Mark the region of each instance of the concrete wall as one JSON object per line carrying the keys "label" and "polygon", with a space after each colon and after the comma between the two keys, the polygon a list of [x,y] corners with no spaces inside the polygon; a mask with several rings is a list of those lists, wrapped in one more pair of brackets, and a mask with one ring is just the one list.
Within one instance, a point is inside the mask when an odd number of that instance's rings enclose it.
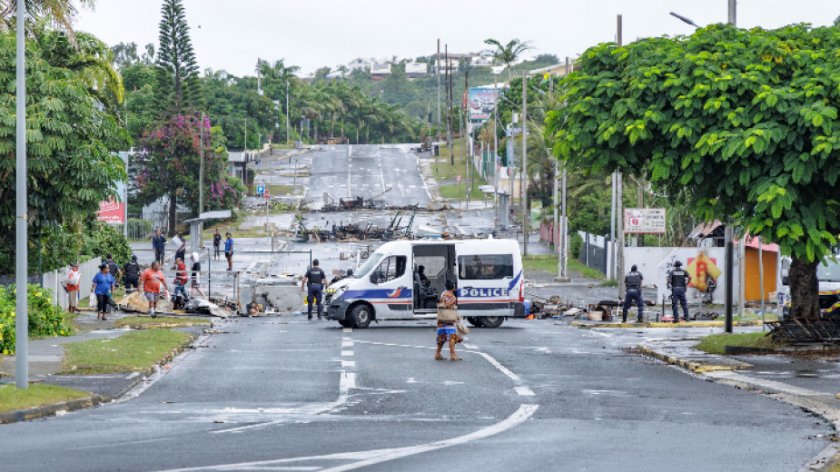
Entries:
{"label": "concrete wall", "polygon": [[[673,267],[673,263],[677,260],[681,260],[685,269],[689,262],[703,253],[720,269],[720,274],[717,280],[717,288],[714,294],[714,303],[723,304],[727,281],[724,272],[724,265],[725,255],[724,248],[644,247],[625,247],[625,264],[627,272],[634,263],[645,278],[645,285],[655,284],[657,288],[657,303],[661,303],[662,297],[671,294],[666,285],[666,275]],[[699,302],[703,294],[695,288],[689,288],[687,297],[690,303]],[[738,286],[738,276],[740,269],[736,256],[734,272],[735,279],[735,299],[739,293]]]}

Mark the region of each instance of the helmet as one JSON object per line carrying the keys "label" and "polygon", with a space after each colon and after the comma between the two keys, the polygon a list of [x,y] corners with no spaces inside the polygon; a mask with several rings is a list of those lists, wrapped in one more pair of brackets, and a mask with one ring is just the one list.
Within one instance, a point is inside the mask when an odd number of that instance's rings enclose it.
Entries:
{"label": "helmet", "polygon": [[682,262],[678,260],[676,261],[675,261],[673,265],[675,266],[673,267],[680,267],[682,266]]}

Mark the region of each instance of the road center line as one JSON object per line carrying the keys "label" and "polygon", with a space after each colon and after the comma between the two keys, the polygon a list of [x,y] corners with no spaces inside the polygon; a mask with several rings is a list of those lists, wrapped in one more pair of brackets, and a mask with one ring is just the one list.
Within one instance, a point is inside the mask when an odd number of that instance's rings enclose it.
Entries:
{"label": "road center line", "polygon": [[351,350],[342,350],[341,352],[341,356],[344,357],[352,357],[354,354],[355,353]]}
{"label": "road center line", "polygon": [[483,357],[495,367],[504,374],[517,383],[521,383],[521,378],[516,374],[503,365],[499,362],[493,357],[486,353],[480,352],[474,352]]}
{"label": "road center line", "polygon": [[525,386],[516,386],[514,388],[516,392],[519,396],[532,396],[536,395],[534,393],[529,387]]}
{"label": "road center line", "polygon": [[331,454],[319,456],[312,456],[231,464],[173,469],[169,469],[161,472],[227,471],[254,468],[268,468],[272,466],[300,462],[324,460],[355,460],[358,461],[323,470],[327,472],[343,472],[358,469],[385,462],[477,441],[498,434],[515,427],[527,421],[540,407],[536,404],[521,404],[514,413],[502,421],[468,434],[444,440],[408,447]]}

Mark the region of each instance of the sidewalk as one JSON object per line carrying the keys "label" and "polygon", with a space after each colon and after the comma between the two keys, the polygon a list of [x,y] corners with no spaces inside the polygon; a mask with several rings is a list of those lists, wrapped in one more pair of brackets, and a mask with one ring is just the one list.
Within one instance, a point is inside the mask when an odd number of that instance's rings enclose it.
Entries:
{"label": "sidewalk", "polygon": [[[840,430],[840,357],[816,358],[801,356],[771,355],[756,355],[734,356],[709,354],[693,348],[700,339],[683,337],[679,339],[662,339],[645,341],[636,347],[637,352],[683,369],[702,379],[761,394],[804,409],[829,421],[836,431]],[[802,469],[806,471],[832,471],[840,465],[840,444],[836,439],[829,441],[824,450]]]}
{"label": "sidewalk", "polygon": [[[119,398],[147,379],[158,370],[158,366],[151,366],[143,372],[128,372],[109,374],[83,375],[64,374],[64,344],[104,339],[115,339],[134,330],[127,328],[117,328],[116,323],[119,319],[136,315],[133,314],[112,313],[107,321],[96,321],[92,315],[82,314],[76,321],[82,332],[73,336],[30,339],[28,346],[29,351],[28,360],[30,383],[42,383],[66,387],[90,393],[86,398],[60,404],[46,405],[19,411],[0,413],[0,424],[26,420],[52,415],[58,412],[90,407]],[[0,357],[0,385],[13,382],[15,371],[15,356]],[[188,332],[197,339],[208,326],[193,326],[176,329]],[[179,349],[162,361],[161,365],[170,361],[184,349]]]}

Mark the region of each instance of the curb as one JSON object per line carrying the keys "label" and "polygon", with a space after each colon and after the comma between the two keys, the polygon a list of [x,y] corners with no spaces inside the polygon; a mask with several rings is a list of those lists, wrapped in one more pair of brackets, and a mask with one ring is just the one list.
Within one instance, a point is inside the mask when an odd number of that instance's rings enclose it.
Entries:
{"label": "curb", "polygon": [[688,370],[696,374],[703,374],[708,372],[723,371],[729,371],[749,368],[753,365],[739,361],[732,361],[725,364],[714,364],[675,357],[656,350],[644,344],[641,344],[636,347],[636,352],[646,356],[654,358],[666,363],[672,365]]}
{"label": "curb", "polygon": [[[752,365],[720,356],[734,365],[719,365],[671,356],[644,344],[640,344],[635,348],[635,352],[681,368],[705,380],[744,390],[753,390],[789,405],[802,409],[822,418],[832,425],[835,431],[840,431],[840,410],[819,402],[808,397],[804,397],[776,389],[770,388],[765,384],[754,382],[748,377],[732,372],[738,369],[751,367]],[[827,445],[815,456],[800,468],[800,472],[832,472],[840,465],[840,443],[830,441]],[[725,371],[729,371],[738,378],[727,378]],[[840,392],[835,397],[840,400]],[[713,373],[718,371],[719,375]]]}
{"label": "curb", "polygon": [[[616,322],[610,322],[597,324],[590,322],[573,321],[570,325],[580,329],[607,328],[627,328],[631,329],[650,328],[703,328],[724,327],[724,321],[695,321],[677,324],[665,322],[626,323]],[[761,326],[761,321],[740,321],[732,323],[735,326],[745,327],[750,326]]]}
{"label": "curb", "polygon": [[39,406],[22,410],[18,410],[0,414],[0,424],[8,424],[42,418],[59,414],[62,412],[68,412],[88,408],[110,401],[110,398],[95,394],[90,395],[90,396],[78,399]]}
{"label": "curb", "polygon": [[96,394],[92,394],[88,397],[62,402],[44,405],[21,410],[17,410],[0,414],[0,425],[26,421],[53,416],[66,412],[74,411],[93,407],[103,403],[111,402],[133,389],[147,378],[153,374],[161,367],[171,362],[176,357],[192,346],[200,338],[192,335],[189,340],[166,355],[157,363],[141,371],[136,371],[138,374],[127,388],[118,396],[114,398]]}

